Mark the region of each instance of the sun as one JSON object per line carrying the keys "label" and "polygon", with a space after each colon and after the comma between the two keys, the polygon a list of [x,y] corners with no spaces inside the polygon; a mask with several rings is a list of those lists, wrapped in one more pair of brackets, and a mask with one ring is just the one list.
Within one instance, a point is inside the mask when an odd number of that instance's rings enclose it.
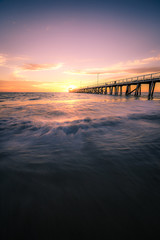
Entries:
{"label": "sun", "polygon": [[76,88],[76,86],[74,85],[69,85],[68,90],[67,88],[68,92]]}

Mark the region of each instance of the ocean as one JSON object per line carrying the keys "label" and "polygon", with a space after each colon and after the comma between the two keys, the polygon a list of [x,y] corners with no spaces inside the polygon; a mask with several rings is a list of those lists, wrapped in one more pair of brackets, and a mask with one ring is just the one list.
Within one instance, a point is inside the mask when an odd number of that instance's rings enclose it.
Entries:
{"label": "ocean", "polygon": [[145,94],[138,98],[133,97],[70,93],[0,93],[0,239],[63,239],[67,238],[80,239],[103,239],[118,239],[123,236],[129,239],[144,239],[148,237],[153,240],[156,233],[160,238],[159,228],[160,224],[160,93],[154,94],[154,100],[148,101]]}

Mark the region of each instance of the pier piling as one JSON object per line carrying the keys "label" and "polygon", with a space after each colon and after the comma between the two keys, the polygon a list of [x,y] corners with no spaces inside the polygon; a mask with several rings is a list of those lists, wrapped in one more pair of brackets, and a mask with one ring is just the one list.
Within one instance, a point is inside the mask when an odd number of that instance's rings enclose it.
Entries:
{"label": "pier piling", "polygon": [[[104,94],[108,94],[118,96],[118,95],[122,96],[122,89],[124,85],[126,88],[125,95],[128,96],[134,93],[134,96],[137,97],[141,96],[141,89],[142,85],[147,84],[149,85],[148,92],[148,100],[149,100],[153,99],[155,84],[158,82],[160,82],[160,72],[156,73],[155,73],[143,75],[138,76],[125,79],[122,79],[105,83],[90,86],[74,89],[70,89],[69,92],[82,93],[89,93]],[[135,86],[134,89],[133,88],[132,86]],[[133,90],[130,88],[132,87]]]}

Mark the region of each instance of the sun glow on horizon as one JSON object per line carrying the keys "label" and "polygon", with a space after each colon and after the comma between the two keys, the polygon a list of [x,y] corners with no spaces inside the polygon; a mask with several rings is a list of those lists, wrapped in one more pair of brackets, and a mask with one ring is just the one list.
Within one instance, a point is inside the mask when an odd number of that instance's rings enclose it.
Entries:
{"label": "sun glow on horizon", "polygon": [[[47,92],[67,92],[71,89],[94,85],[124,78],[132,77],[160,71],[160,46],[159,41],[160,35],[159,26],[160,20],[159,9],[160,3],[154,4],[151,1],[142,1],[135,0],[133,5],[124,3],[124,6],[120,1],[116,0],[117,4],[112,1],[100,1],[90,7],[90,0],[80,1],[79,4],[84,8],[77,8],[73,2],[69,1],[71,5],[68,9],[68,2],[63,0],[56,3],[50,0],[42,1],[27,1],[28,8],[25,7],[25,2],[18,5],[18,1],[10,1],[4,0],[2,5],[0,2],[0,27],[1,31],[0,38],[0,91],[13,92],[27,91],[34,92],[42,91]],[[145,2],[145,13],[137,10],[143,2]],[[9,9],[14,9],[12,19]],[[41,2],[38,6],[35,2]],[[53,14],[54,10],[56,14]]]}
{"label": "sun glow on horizon", "polygon": [[70,91],[68,90],[72,90],[76,88],[78,88],[74,85],[69,85],[69,87],[67,89],[68,93]]}

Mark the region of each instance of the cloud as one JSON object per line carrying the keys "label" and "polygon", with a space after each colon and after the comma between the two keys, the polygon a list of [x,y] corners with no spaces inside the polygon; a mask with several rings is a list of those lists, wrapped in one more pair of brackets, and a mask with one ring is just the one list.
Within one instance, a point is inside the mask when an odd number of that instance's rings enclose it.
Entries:
{"label": "cloud", "polygon": [[5,56],[2,54],[0,54],[0,66],[4,66],[7,60],[6,56]]}
{"label": "cloud", "polygon": [[60,66],[61,68],[63,64],[62,63],[56,64],[36,64],[30,63],[28,64],[24,64],[21,68],[22,70],[29,71],[38,71],[51,70],[55,70],[60,68]]}
{"label": "cloud", "polygon": [[137,59],[133,61],[129,61],[126,63],[128,67],[129,66],[134,66],[148,64],[155,62],[159,62],[160,60],[160,55],[157,56],[151,57],[150,57],[142,59]]}
{"label": "cloud", "polygon": [[13,80],[0,80],[0,91],[5,92],[40,92],[45,91],[43,92],[57,91],[57,89],[60,91],[62,89],[61,86],[57,88],[56,83],[50,82],[46,82],[30,81],[22,80],[20,81],[15,79]]}
{"label": "cloud", "polygon": [[7,92],[5,91],[18,92],[25,92],[36,91],[40,91],[38,87],[36,87],[42,84],[41,82],[33,81],[19,81],[15,79],[16,80],[7,80],[9,81],[4,80],[0,80],[0,91]]}
{"label": "cloud", "polygon": [[67,71],[64,73],[75,74],[79,74],[83,75],[90,74],[92,75],[97,74],[106,74],[117,73],[121,73],[125,71],[121,69],[120,71],[120,69],[110,68],[91,68],[93,69],[78,70]]}
{"label": "cloud", "polygon": [[74,74],[78,74],[87,75],[85,74],[92,75],[103,74],[107,75],[108,73],[108,75],[113,74],[143,74],[143,73],[145,74],[155,72],[160,72],[160,66],[158,67],[147,67],[135,68],[119,69],[107,70],[106,68],[105,70],[99,69],[90,71],[88,70],[81,72],[83,71],[76,71],[68,72],[66,73]]}
{"label": "cloud", "polygon": [[24,61],[29,60],[31,59],[27,56],[19,55],[21,56],[18,56],[10,57],[10,60],[15,61]]}
{"label": "cloud", "polygon": [[15,70],[9,75],[9,79],[14,80],[12,81],[18,80],[16,81],[26,80],[26,78],[19,70]]}
{"label": "cloud", "polygon": [[[143,73],[147,73],[160,71],[160,67],[152,66],[151,65],[151,64],[160,62],[160,55],[157,56],[156,56],[140,59],[136,59],[132,61],[122,62],[120,62],[114,65],[108,67],[100,68],[79,69],[74,69],[70,71],[66,71],[65,73],[72,74],[78,74],[83,75],[90,74],[88,75],[101,74],[113,74],[132,73],[137,73],[135,74]],[[143,65],[145,67],[140,67]],[[146,64],[146,68],[145,66]]]}
{"label": "cloud", "polygon": [[5,68],[12,69],[16,69],[20,63],[30,59],[28,56],[22,56],[24,55],[16,56],[12,56],[5,54],[0,53],[0,66],[4,66]]}
{"label": "cloud", "polygon": [[147,73],[145,74],[155,72],[160,72],[160,66],[158,67],[150,67],[138,68],[134,68],[128,69],[127,68],[126,73],[131,73],[136,74]]}

